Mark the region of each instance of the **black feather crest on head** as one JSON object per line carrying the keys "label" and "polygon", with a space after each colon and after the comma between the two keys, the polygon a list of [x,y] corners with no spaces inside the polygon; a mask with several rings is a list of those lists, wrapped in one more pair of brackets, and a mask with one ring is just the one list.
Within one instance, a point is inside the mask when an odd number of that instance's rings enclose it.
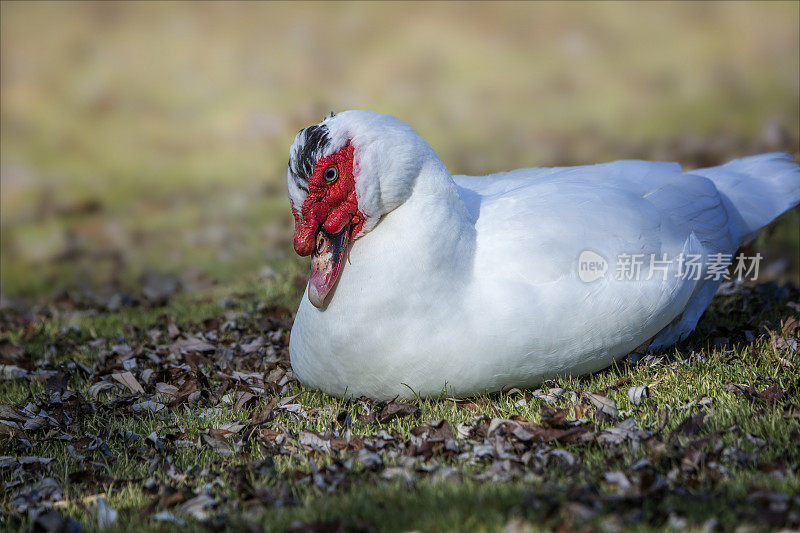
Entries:
{"label": "black feather crest on head", "polygon": [[296,146],[291,155],[289,163],[289,171],[295,183],[301,190],[308,191],[307,182],[318,160],[321,156],[330,142],[329,131],[327,126],[323,124],[317,124],[304,129],[299,132]]}

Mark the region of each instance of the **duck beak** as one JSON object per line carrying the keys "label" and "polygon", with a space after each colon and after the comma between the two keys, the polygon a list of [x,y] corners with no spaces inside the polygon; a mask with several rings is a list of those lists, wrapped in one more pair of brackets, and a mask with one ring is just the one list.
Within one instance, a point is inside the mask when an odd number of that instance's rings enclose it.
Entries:
{"label": "duck beak", "polygon": [[316,307],[321,309],[324,305],[324,300],[335,284],[342,269],[350,232],[350,226],[346,225],[338,234],[330,234],[320,227],[315,236],[315,246],[311,262],[311,272],[308,287],[308,299]]}

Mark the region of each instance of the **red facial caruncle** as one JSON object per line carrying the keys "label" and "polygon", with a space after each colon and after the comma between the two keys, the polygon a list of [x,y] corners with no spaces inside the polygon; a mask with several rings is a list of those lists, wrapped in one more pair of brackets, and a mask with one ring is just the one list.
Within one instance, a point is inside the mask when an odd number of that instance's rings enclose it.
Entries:
{"label": "red facial caruncle", "polygon": [[312,254],[311,274],[309,279],[308,296],[312,304],[319,308],[323,308],[325,298],[336,282],[340,273],[349,240],[360,232],[366,220],[358,207],[353,169],[353,147],[349,142],[334,154],[319,159],[307,181],[308,193],[299,211],[293,204],[292,209],[295,220],[294,249],[301,257]]}
{"label": "red facial caruncle", "polygon": [[330,234],[338,234],[349,225],[349,238],[361,232],[365,218],[358,208],[353,171],[353,147],[349,142],[341,149],[332,155],[320,158],[308,180],[308,194],[299,210],[293,204],[292,209],[295,220],[294,249],[301,256],[308,256],[314,251],[316,231],[321,227]]}

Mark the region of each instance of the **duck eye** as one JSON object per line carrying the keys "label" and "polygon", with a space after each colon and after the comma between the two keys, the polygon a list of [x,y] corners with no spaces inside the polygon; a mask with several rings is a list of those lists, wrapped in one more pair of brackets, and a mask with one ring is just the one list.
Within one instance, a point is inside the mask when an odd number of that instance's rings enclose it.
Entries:
{"label": "duck eye", "polygon": [[325,169],[323,174],[323,178],[325,182],[330,183],[334,182],[338,176],[338,169],[334,166],[330,166]]}

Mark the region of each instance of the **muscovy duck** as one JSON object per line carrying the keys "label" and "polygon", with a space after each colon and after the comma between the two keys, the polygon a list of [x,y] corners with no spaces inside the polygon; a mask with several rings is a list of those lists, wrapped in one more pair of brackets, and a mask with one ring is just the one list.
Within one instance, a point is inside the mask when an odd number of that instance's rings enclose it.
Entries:
{"label": "muscovy duck", "polygon": [[[722,281],[725,268],[740,244],[800,200],[800,169],[787,154],[774,153],[741,158],[720,166],[684,172],[679,164],[628,160],[588,166],[520,169],[481,177],[450,174],[433,149],[411,127],[391,115],[356,110],[341,112],[299,132],[292,145],[287,175],[289,196],[295,220],[294,250],[302,256],[312,255],[310,278],[292,328],[289,347],[292,369],[302,382],[334,395],[382,399],[440,395],[463,396],[535,385],[550,377],[596,372],[641,346],[658,350],[684,339],[694,328]],[[639,257],[637,275],[618,266]],[[687,275],[687,258],[694,258],[694,274]]]}

